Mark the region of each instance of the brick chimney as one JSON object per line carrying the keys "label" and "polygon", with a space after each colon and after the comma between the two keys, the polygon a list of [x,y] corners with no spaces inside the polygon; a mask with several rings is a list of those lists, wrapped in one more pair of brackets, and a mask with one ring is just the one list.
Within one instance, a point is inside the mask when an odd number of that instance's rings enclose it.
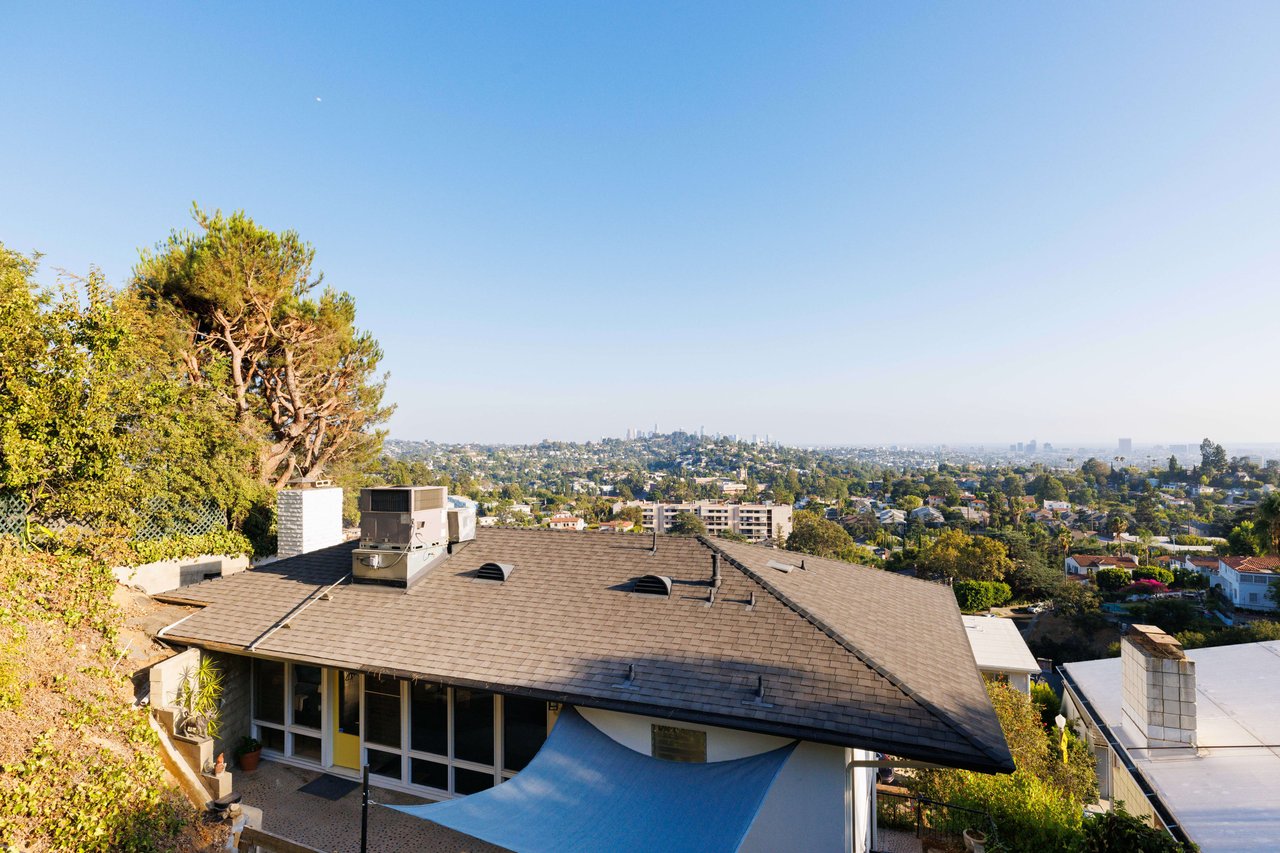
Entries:
{"label": "brick chimney", "polygon": [[277,495],[277,555],[281,558],[290,557],[339,544],[344,541],[342,520],[343,489],[330,485],[328,480],[314,481],[293,481]]}
{"label": "brick chimney", "polygon": [[1132,625],[1121,643],[1123,725],[1138,733],[1147,746],[1185,746],[1194,748],[1196,744],[1196,689],[1194,660],[1187,658],[1179,642],[1157,627],[1149,625]]}

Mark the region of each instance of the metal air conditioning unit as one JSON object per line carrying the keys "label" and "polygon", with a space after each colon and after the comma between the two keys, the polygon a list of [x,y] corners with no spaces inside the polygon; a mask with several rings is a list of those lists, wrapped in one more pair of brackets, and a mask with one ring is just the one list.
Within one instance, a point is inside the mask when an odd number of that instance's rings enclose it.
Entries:
{"label": "metal air conditioning unit", "polygon": [[446,554],[449,541],[447,489],[437,486],[394,486],[362,489],[360,494],[361,532],[359,547],[352,552],[352,573],[355,582],[407,587],[424,574],[431,565]]}

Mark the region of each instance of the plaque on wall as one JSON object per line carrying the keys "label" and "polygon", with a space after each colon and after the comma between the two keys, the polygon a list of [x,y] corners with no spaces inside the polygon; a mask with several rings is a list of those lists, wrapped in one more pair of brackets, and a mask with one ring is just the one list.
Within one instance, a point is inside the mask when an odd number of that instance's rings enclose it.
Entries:
{"label": "plaque on wall", "polygon": [[688,729],[679,727],[654,724],[651,726],[652,736],[651,753],[653,757],[665,760],[698,763],[705,763],[707,759],[706,731]]}

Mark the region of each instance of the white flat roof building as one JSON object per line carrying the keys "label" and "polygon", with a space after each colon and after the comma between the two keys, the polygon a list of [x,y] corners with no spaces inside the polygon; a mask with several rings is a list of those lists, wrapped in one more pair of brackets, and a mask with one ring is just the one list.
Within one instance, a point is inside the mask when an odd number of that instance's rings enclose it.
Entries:
{"label": "white flat roof building", "polygon": [[979,670],[985,675],[1003,675],[1012,687],[1026,693],[1030,693],[1030,676],[1040,672],[1040,667],[1012,620],[998,617],[964,615],[962,619],[964,623],[967,637]]}
{"label": "white flat roof building", "polygon": [[[1280,640],[1183,651],[1171,637],[1171,654],[1147,656],[1149,676],[1140,679],[1143,653],[1138,646],[1123,649],[1123,657],[1065,664],[1062,668],[1067,689],[1063,712],[1071,719],[1081,718],[1099,760],[1099,781],[1104,799],[1123,800],[1131,814],[1149,816],[1154,825],[1168,827],[1176,837],[1180,831],[1206,851],[1280,851],[1280,713]],[[1123,697],[1134,686],[1172,677],[1191,688],[1180,690],[1180,715],[1171,715],[1166,701],[1161,720],[1140,720],[1132,702]],[[1193,746],[1178,746],[1173,742],[1185,733]],[[1157,703],[1149,690],[1148,708]],[[1178,731],[1166,724],[1177,718]],[[1133,626],[1141,632],[1150,626]]]}

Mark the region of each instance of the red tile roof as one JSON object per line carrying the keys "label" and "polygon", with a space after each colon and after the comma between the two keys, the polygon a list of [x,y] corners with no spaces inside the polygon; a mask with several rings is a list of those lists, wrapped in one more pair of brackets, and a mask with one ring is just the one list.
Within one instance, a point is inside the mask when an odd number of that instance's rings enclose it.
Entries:
{"label": "red tile roof", "polygon": [[1075,561],[1079,566],[1088,568],[1109,567],[1138,568],[1137,559],[1129,555],[1080,555],[1071,555],[1071,559]]}
{"label": "red tile roof", "polygon": [[1221,557],[1221,562],[1240,572],[1247,573],[1270,574],[1280,574],[1280,557],[1262,556],[1254,556],[1250,557]]}

